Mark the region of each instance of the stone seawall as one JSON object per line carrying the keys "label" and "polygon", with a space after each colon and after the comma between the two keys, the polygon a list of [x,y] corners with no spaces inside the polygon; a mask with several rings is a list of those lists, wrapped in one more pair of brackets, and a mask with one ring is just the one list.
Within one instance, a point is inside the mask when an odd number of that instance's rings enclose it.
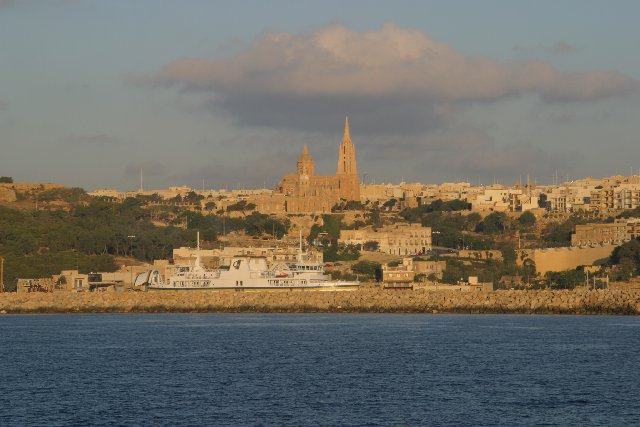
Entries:
{"label": "stone seawall", "polygon": [[0,294],[0,314],[25,313],[236,313],[242,312],[269,313],[443,313],[499,313],[542,314],[620,314],[635,315],[640,314],[640,290],[629,290],[527,291],[501,291],[486,293],[439,291],[430,292],[369,289],[362,289],[352,292],[288,291],[254,292],[212,291],[175,291],[115,293],[39,293],[24,294],[8,293]]}

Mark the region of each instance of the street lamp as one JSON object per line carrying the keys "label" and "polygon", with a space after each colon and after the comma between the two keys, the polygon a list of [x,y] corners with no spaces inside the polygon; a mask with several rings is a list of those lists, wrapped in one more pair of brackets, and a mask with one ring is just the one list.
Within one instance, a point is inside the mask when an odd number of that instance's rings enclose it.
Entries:
{"label": "street lamp", "polygon": [[[133,258],[132,249],[132,243],[134,238],[136,238],[136,236],[134,235],[129,235],[126,237],[130,239],[130,257]],[[133,285],[133,263],[131,263],[130,268],[130,283],[132,287]]]}
{"label": "street lamp", "polygon": [[439,280],[438,273],[439,251],[438,253],[437,246],[437,237],[442,233],[439,231],[432,231],[432,235],[436,235],[435,253],[436,257],[435,271],[436,281],[436,290],[437,288],[437,281]]}

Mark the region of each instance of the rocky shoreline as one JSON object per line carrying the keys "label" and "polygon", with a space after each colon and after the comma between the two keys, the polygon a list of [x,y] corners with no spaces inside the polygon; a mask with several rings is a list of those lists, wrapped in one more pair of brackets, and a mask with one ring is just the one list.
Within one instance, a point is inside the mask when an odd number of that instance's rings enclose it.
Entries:
{"label": "rocky shoreline", "polygon": [[447,291],[407,291],[372,289],[368,288],[350,292],[292,291],[250,292],[216,291],[177,291],[110,293],[0,293],[0,314],[73,313],[411,313],[564,314],[607,314],[640,315],[640,290],[588,290],[584,289],[569,291],[551,290],[529,291],[500,291],[485,293],[478,293]]}

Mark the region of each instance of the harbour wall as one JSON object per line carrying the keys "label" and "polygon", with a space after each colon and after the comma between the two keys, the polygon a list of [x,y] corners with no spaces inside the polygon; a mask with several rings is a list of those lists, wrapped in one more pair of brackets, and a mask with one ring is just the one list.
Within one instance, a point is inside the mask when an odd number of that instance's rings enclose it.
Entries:
{"label": "harbour wall", "polygon": [[34,293],[27,294],[9,293],[0,294],[0,314],[39,313],[366,313],[509,313],[532,314],[617,314],[640,315],[640,289],[574,290],[555,290],[523,291],[505,290],[483,293],[447,291],[415,291],[372,289],[360,289],[352,292],[298,291],[245,292],[209,291],[176,291],[109,293]]}

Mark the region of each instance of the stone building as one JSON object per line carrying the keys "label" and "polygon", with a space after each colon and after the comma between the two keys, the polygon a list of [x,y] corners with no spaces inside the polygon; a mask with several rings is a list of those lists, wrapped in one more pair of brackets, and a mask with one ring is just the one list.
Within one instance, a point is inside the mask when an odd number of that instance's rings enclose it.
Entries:
{"label": "stone building", "polygon": [[157,269],[162,271],[167,265],[167,261],[163,260],[156,260],[153,265],[148,264],[144,264],[132,266],[122,266],[118,271],[112,272],[98,272],[86,274],[81,273],[77,270],[64,270],[59,274],[44,278],[38,278],[18,279],[16,290],[19,293],[48,292],[83,292],[106,291],[121,291],[132,288],[137,275],[146,271],[152,268]]}
{"label": "stone building", "polygon": [[396,224],[383,227],[377,230],[369,227],[355,230],[342,230],[340,233],[339,243],[346,244],[363,245],[368,242],[377,242],[379,251],[385,253],[396,255],[408,255],[423,254],[432,249],[432,235],[430,227],[424,227],[420,224]]}
{"label": "stone building", "polygon": [[600,245],[576,247],[565,247],[542,249],[522,249],[516,251],[517,255],[516,259],[518,265],[523,266],[529,263],[535,266],[536,272],[541,275],[551,271],[560,271],[571,270],[581,266],[602,265],[608,258],[617,245],[612,244],[604,244]]}
{"label": "stone building", "polygon": [[[336,175],[316,175],[314,161],[305,144],[303,150],[297,162],[297,171],[284,176],[277,186],[274,197],[284,203],[284,212],[289,213],[329,213],[334,205],[342,201],[360,201],[360,183],[356,160],[355,147],[350,136],[349,121],[346,117],[344,135],[339,149]],[[257,205],[269,206],[269,201],[265,199],[260,201]],[[278,198],[283,194],[284,198]]]}
{"label": "stone building", "polygon": [[571,237],[571,246],[582,246],[600,244],[617,244],[640,237],[640,218],[629,218],[627,219],[620,219],[616,220],[612,223],[596,223],[580,225],[576,225],[575,230]]}
{"label": "stone building", "polygon": [[382,278],[383,282],[394,283],[409,283],[419,281],[424,281],[434,277],[438,280],[442,280],[444,270],[446,269],[446,261],[437,261],[417,260],[410,257],[403,258],[401,264],[396,265],[384,264],[382,267]]}

